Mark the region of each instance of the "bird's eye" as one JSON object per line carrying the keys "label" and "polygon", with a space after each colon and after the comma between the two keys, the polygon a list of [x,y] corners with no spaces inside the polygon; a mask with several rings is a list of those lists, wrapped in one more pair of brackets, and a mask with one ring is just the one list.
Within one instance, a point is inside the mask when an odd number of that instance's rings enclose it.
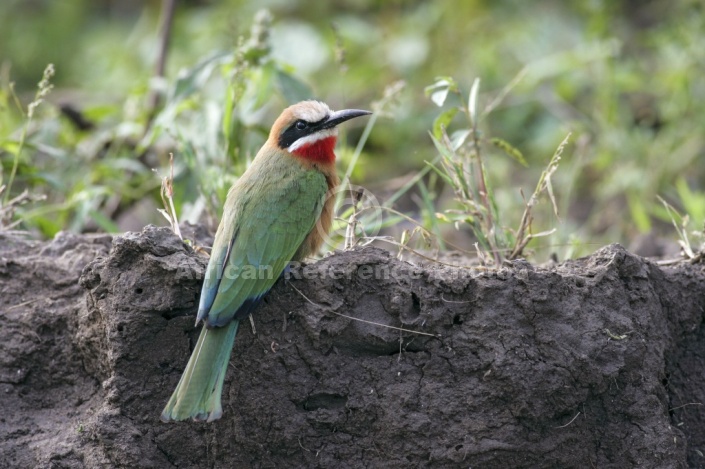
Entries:
{"label": "bird's eye", "polygon": [[306,128],[307,127],[307,123],[306,122],[302,120],[298,120],[295,125],[298,130],[302,130]]}

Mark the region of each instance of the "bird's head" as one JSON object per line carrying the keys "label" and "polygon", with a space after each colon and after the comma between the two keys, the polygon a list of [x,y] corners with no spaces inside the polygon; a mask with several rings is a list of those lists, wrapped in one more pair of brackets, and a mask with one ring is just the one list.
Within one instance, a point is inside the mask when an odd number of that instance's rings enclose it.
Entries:
{"label": "bird's head", "polygon": [[333,151],[337,137],[337,125],[350,119],[372,113],[368,111],[353,109],[333,111],[324,103],[311,100],[301,102],[286,108],[275,122],[269,136],[270,142],[280,149],[312,162],[331,163],[336,159]]}

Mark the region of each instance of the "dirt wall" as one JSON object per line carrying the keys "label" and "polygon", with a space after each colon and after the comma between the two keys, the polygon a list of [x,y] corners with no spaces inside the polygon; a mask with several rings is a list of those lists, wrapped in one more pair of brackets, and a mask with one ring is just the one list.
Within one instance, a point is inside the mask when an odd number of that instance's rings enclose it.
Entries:
{"label": "dirt wall", "polygon": [[[212,423],[160,423],[159,413],[179,379],[198,332],[194,321],[205,260],[166,229],[150,227],[118,237],[61,235],[46,244],[0,233],[0,459],[12,467],[322,467],[326,468],[399,467],[527,467],[665,468],[705,467],[705,339],[704,335],[705,273],[701,265],[682,264],[663,269],[614,245],[602,248],[590,257],[550,267],[536,267],[522,261],[495,271],[473,272],[429,265],[415,267],[373,247],[335,254],[309,266],[294,268],[290,279],[280,280],[255,313],[256,333],[246,321],[240,327],[224,388],[222,420]],[[403,329],[386,328],[349,317]]]}

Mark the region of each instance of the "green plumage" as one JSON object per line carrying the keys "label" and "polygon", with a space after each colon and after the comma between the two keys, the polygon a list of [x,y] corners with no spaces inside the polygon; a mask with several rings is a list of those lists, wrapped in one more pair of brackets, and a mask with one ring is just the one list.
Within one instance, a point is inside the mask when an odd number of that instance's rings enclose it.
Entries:
{"label": "green plumage", "polygon": [[210,422],[222,416],[221,396],[224,379],[238,326],[240,321],[233,320],[227,326],[218,328],[210,328],[203,327],[198,341],[187,366],[176,388],[161,415],[162,421],[193,419],[197,421],[205,420]]}
{"label": "green plumage", "polygon": [[328,188],[325,176],[319,171],[305,167],[302,163],[280,150],[267,152],[264,147],[249,168],[230,190],[226,202],[222,219],[216,235],[201,295],[198,317],[205,325],[181,379],[161,416],[163,421],[192,419],[213,421],[222,415],[221,396],[223,383],[239,322],[274,284],[290,260],[291,261],[321,215],[326,192]]}

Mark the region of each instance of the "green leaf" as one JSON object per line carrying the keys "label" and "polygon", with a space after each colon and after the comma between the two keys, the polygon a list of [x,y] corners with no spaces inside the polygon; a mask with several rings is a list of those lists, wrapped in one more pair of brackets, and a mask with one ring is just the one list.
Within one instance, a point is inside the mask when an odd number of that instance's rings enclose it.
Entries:
{"label": "green leaf", "polygon": [[443,136],[443,130],[447,128],[450,123],[457,113],[459,108],[453,107],[443,112],[434,120],[433,127],[433,135],[435,138],[440,140]]}
{"label": "green leaf", "polygon": [[490,142],[500,149],[506,154],[519,163],[524,166],[528,168],[528,164],[523,155],[519,150],[506,141],[502,139],[498,138],[492,138]]}
{"label": "green leaf", "polygon": [[231,59],[231,54],[223,52],[218,52],[204,59],[193,67],[180,74],[168,99],[168,101],[184,99],[197,91],[202,89],[207,81],[210,77],[215,67]]}
{"label": "green leaf", "polygon": [[688,258],[693,259],[695,256],[691,243],[689,239],[687,229],[690,219],[688,215],[682,215],[672,206],[657,194],[657,199],[662,203],[668,214],[676,231],[680,237],[679,244]]}
{"label": "green leaf", "polygon": [[67,190],[67,182],[65,177],[52,171],[40,171],[34,174],[34,180],[50,187],[53,189],[61,191]]}
{"label": "green leaf", "polygon": [[308,99],[312,99],[313,93],[309,86],[284,70],[278,69],[275,78],[276,86],[287,102],[293,104]]}
{"label": "green leaf", "polygon": [[89,210],[88,214],[93,221],[101,228],[108,233],[116,233],[120,231],[118,226],[109,218],[104,214],[98,210]]}
{"label": "green leaf", "polygon": [[11,140],[5,140],[1,142],[0,143],[0,149],[4,150],[13,155],[16,155],[20,148],[19,142]]}
{"label": "green leaf", "polygon": [[259,109],[267,103],[272,98],[274,83],[275,67],[273,63],[269,63],[258,69],[251,70],[249,74],[247,87],[241,99],[241,110],[246,113],[251,113]]}
{"label": "green leaf", "polygon": [[462,129],[464,130],[459,130],[455,132],[450,136],[451,146],[454,151],[456,151],[464,144],[471,132],[469,129]]}
{"label": "green leaf", "polygon": [[477,96],[479,91],[480,79],[476,78],[474,81],[470,92],[468,104],[468,110],[469,114],[473,127],[477,127]]}
{"label": "green leaf", "polygon": [[[65,228],[63,220],[58,221],[44,217],[36,218],[31,220],[34,225],[36,225],[42,234],[49,238],[53,238],[58,232]],[[29,220],[29,217],[25,217],[25,221]]]}
{"label": "green leaf", "polygon": [[705,194],[691,190],[687,182],[683,177],[679,177],[675,184],[676,190],[685,211],[699,226],[705,218]]}
{"label": "green leaf", "polygon": [[444,76],[442,77],[437,77],[435,83],[426,87],[424,91],[427,97],[430,97],[435,104],[440,107],[444,104],[448,94],[450,91],[455,92],[457,91],[457,85],[453,78],[448,76]]}
{"label": "green leaf", "polygon": [[451,161],[454,159],[454,154],[441,140],[437,138],[432,134],[431,135],[432,140],[436,148],[444,159]]}
{"label": "green leaf", "polygon": [[635,194],[631,194],[627,193],[627,201],[632,219],[640,232],[645,234],[651,230],[652,223],[643,200]]}
{"label": "green leaf", "polygon": [[453,186],[453,182],[449,176],[447,174],[432,163],[431,162],[425,161],[426,165],[427,165],[441,177],[448,185],[452,187]]}
{"label": "green leaf", "polygon": [[118,113],[122,112],[122,109],[118,106],[110,104],[104,105],[96,105],[85,108],[82,111],[83,116],[88,120],[93,121],[100,121],[113,116]]}
{"label": "green leaf", "polygon": [[222,116],[221,129],[224,138],[227,143],[228,151],[228,155],[232,150],[232,137],[234,129],[234,125],[233,116],[235,108],[235,89],[231,84],[225,91],[225,101],[223,105]]}

